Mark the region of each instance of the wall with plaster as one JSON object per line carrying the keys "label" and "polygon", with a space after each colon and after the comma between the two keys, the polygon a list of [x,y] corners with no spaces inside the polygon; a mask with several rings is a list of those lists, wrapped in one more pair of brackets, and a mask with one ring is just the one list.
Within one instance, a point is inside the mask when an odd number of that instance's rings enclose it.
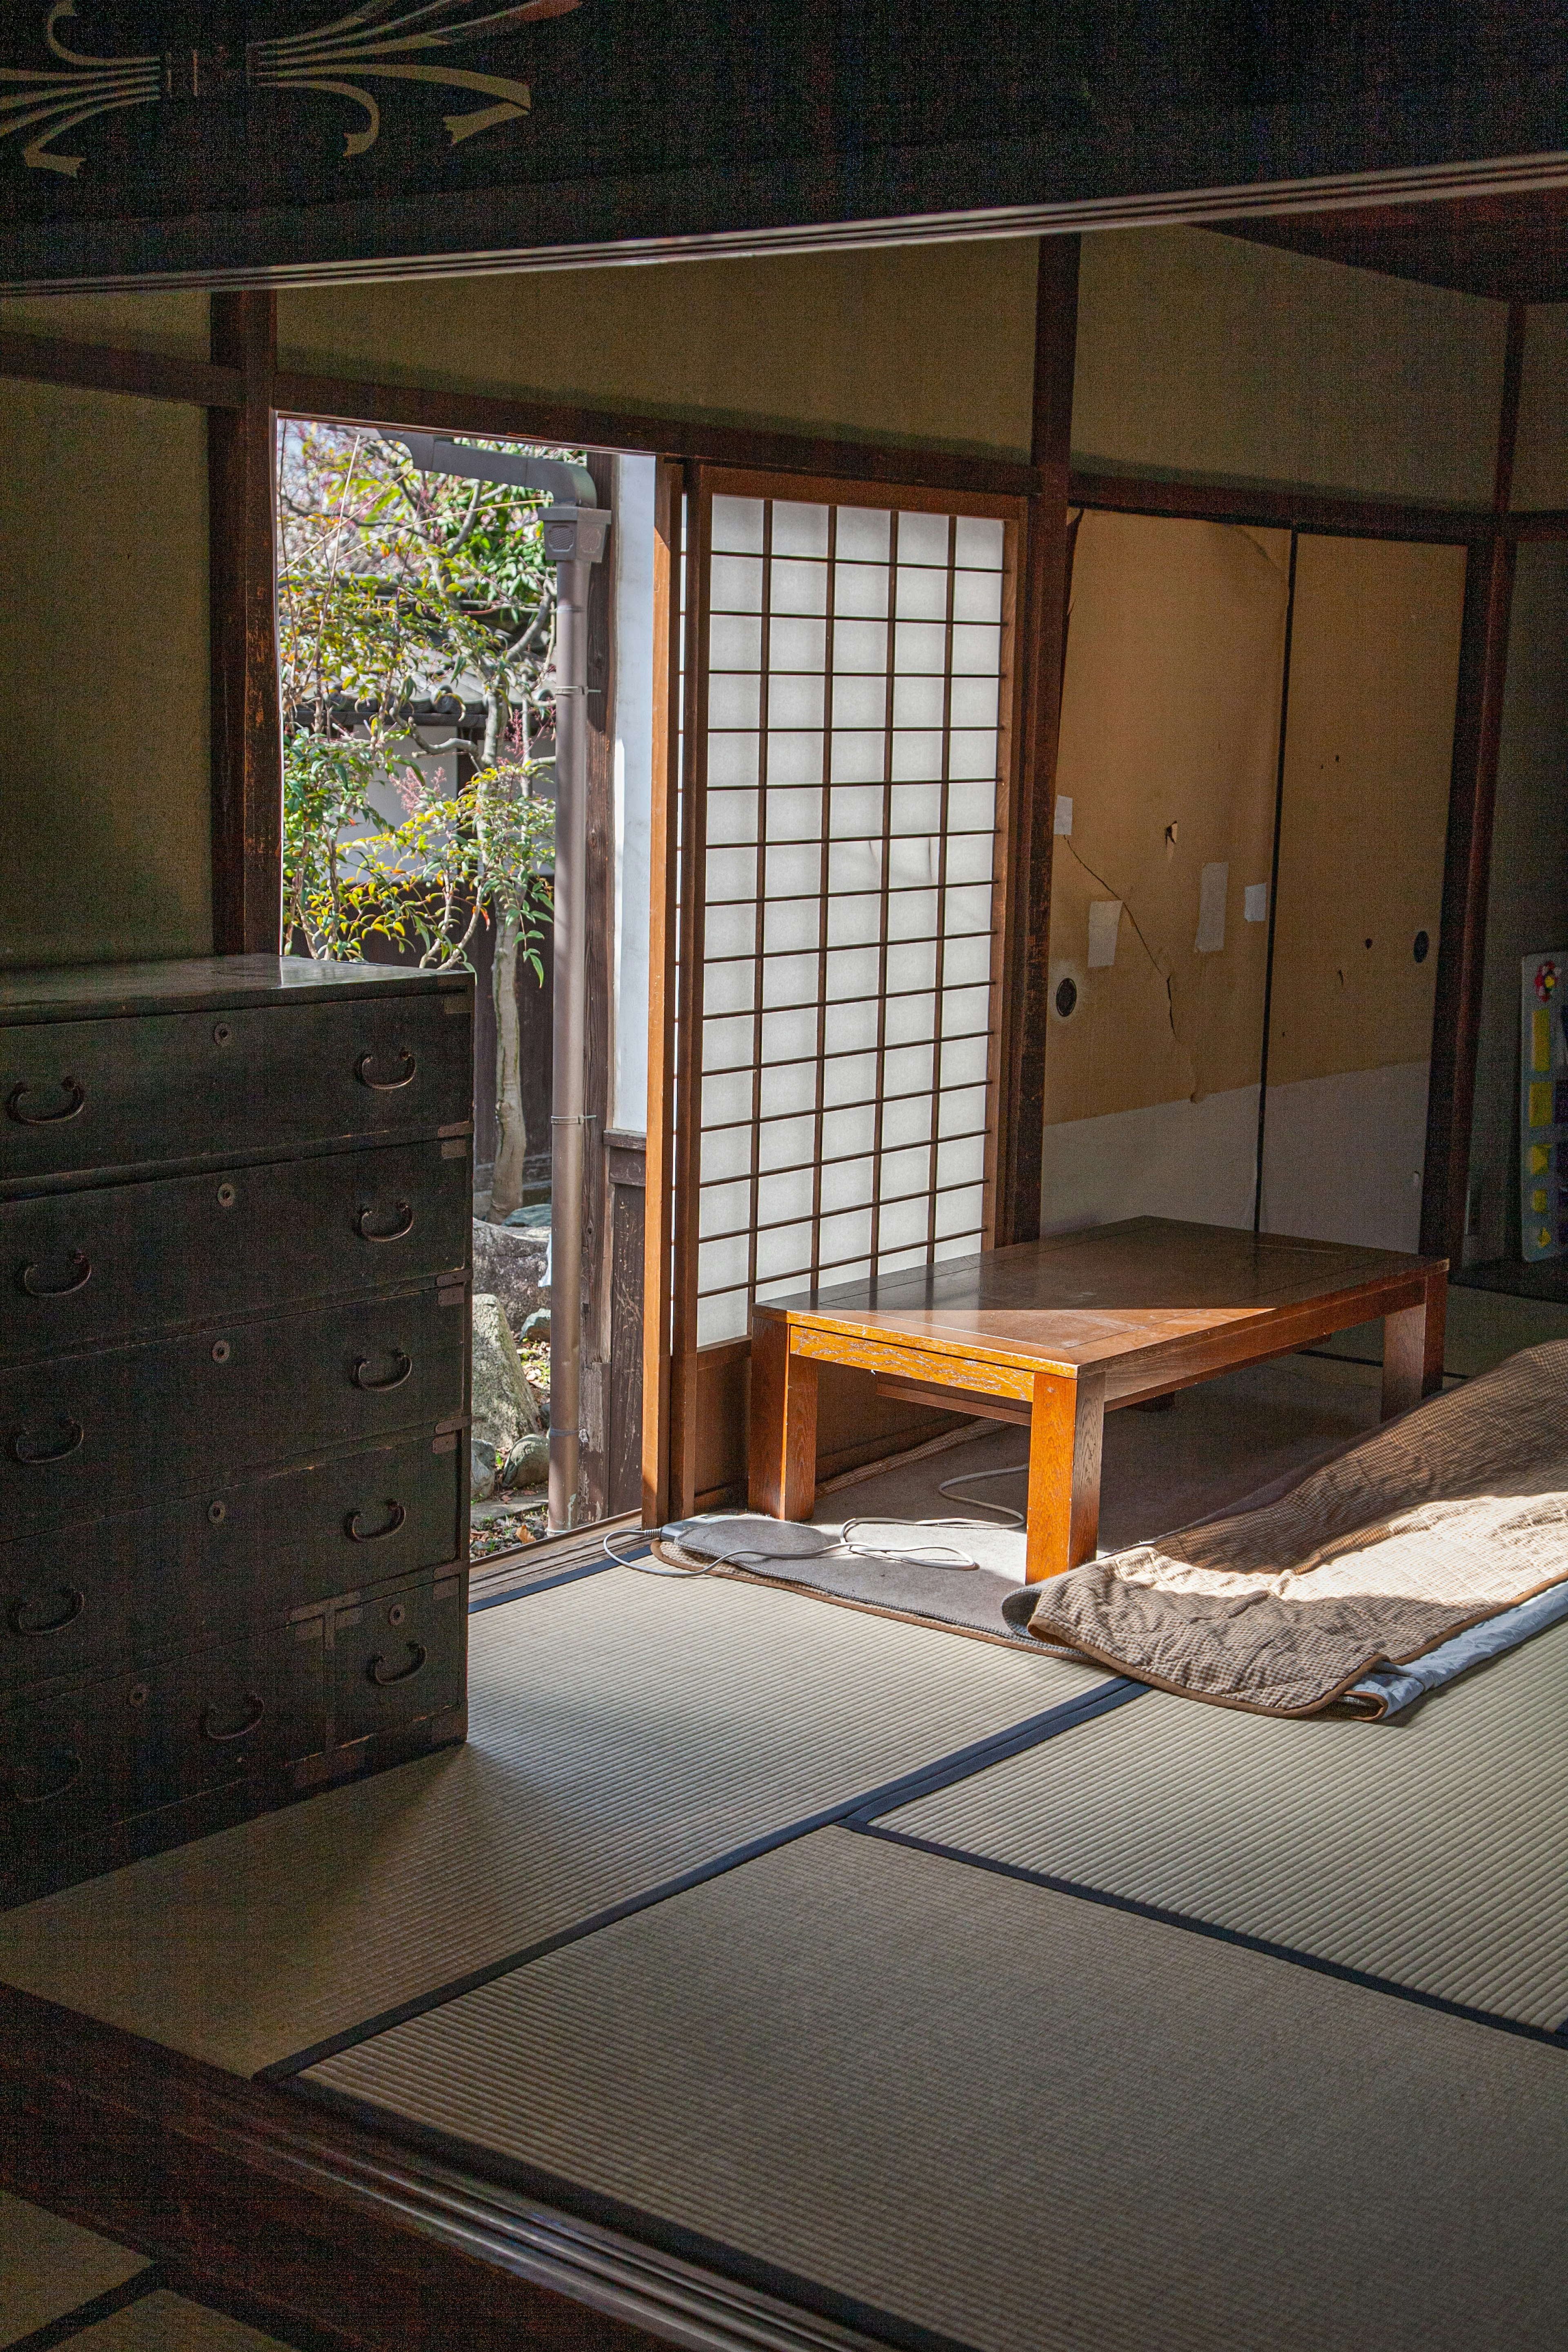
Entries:
{"label": "wall with plaster", "polygon": [[1568,304],[1531,305],[1528,312],[1511,497],[1514,509],[1531,510],[1568,507]]}
{"label": "wall with plaster", "polygon": [[1499,768],[1470,1159],[1470,1189],[1478,1223],[1466,1245],[1466,1260],[1481,1263],[1518,1252],[1519,1014],[1521,959],[1543,949],[1568,947],[1568,543],[1526,542],[1518,551]]}
{"label": "wall with plaster", "polygon": [[433,386],[523,394],[688,419],[775,427],[1027,457],[1030,436],[1037,243],[1030,238],[763,258],[498,275],[281,291],[279,302],[279,361],[285,368]]}
{"label": "wall with plaster", "polygon": [[0,546],[0,965],[202,954],[211,950],[205,417],[200,410],[0,379],[0,441],[6,452]]}
{"label": "wall with plaster", "polygon": [[1261,246],[1205,229],[1168,228],[1090,234],[1083,238],[1073,429],[1074,463],[1083,468],[1218,482],[1273,482],[1366,496],[1485,507],[1491,496],[1507,321],[1506,305]]}

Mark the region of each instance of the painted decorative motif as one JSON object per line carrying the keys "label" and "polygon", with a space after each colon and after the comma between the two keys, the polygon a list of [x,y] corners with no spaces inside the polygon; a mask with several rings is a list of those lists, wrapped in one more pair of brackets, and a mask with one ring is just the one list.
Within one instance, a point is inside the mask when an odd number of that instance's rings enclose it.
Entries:
{"label": "painted decorative motif", "polygon": [[363,114],[359,126],[345,132],[343,157],[362,155],[376,143],[381,126],[381,106],[365,81],[415,83],[476,94],[489,102],[442,117],[452,145],[519,120],[531,109],[531,89],[522,81],[449,65],[436,53],[478,40],[492,40],[528,23],[574,11],[581,0],[539,0],[472,13],[473,0],[430,0],[408,9],[398,0],[372,0],[315,30],[249,44],[238,58],[224,47],[100,58],[68,47],[58,29],[79,14],[77,0],[54,0],[44,19],[43,38],[58,65],[48,71],[0,67],[0,139],[22,137],[21,160],[26,166],[75,178],[87,159],[55,143],[97,117],[178,97],[185,100],[232,94],[237,86],[310,92],[353,104]]}
{"label": "painted decorative motif", "polygon": [[1522,1255],[1531,1262],[1568,1255],[1568,992],[1560,986],[1560,974],[1568,969],[1568,950],[1524,958],[1521,977],[1521,1152]]}

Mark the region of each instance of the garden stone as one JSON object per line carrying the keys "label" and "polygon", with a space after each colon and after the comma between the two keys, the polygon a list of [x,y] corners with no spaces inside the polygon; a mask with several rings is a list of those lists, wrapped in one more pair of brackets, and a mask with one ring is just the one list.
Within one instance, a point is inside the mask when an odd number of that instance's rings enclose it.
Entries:
{"label": "garden stone", "polygon": [[499,1297],[513,1334],[519,1332],[548,1296],[547,1272],[548,1232],[495,1224],[476,1218],[473,1223],[474,1280],[476,1292]]}
{"label": "garden stone", "polygon": [[549,1471],[549,1441],[547,1433],[541,1432],[523,1434],[506,1457],[499,1471],[498,1490],[509,1491],[542,1486],[547,1483]]}
{"label": "garden stone", "polygon": [[477,1293],[473,1300],[472,1374],[472,1436],[490,1446],[497,1463],[503,1462],[521,1436],[537,1433],[541,1425],[538,1406],[521,1367],[505,1309],[494,1294]]}
{"label": "garden stone", "polygon": [[495,1493],[497,1481],[497,1460],[494,1447],[485,1440],[470,1437],[470,1500],[476,1502],[489,1499]]}

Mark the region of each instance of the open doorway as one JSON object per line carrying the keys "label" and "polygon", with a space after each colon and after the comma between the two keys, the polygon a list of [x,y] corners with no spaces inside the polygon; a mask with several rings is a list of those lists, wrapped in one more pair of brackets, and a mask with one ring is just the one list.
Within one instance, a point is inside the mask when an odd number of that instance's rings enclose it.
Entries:
{"label": "open doorway", "polygon": [[635,1508],[640,1495],[642,1196],[647,1123],[648,810],[653,776],[654,459],[484,440],[455,446],[456,463],[504,476],[521,458],[570,469],[613,519],[603,560],[584,564],[585,673],[581,688],[582,905],[582,1187],[566,1247],[583,1267],[576,1336],[577,1462],[565,1502],[549,1493],[552,1360],[561,1364],[563,1211],[551,1163],[556,1090],[556,825],[563,739],[561,584],[542,525],[550,496],[516,480],[475,478],[435,466],[420,436],[285,416],[278,424],[279,640],[284,782],[283,950],[297,955],[473,971],[476,982],[472,1155],[474,1298],[470,1450],[471,1556],[478,1566],[566,1524],[581,1525]]}

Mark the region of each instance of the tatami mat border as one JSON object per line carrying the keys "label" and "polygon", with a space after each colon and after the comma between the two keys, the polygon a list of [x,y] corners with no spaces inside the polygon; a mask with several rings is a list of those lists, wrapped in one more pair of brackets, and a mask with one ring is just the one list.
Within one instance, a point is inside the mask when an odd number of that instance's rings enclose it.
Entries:
{"label": "tatami mat border", "polygon": [[1145,1685],[1118,1678],[882,1785],[759,1836],[637,1895],[262,2068],[255,2080],[289,2084],[304,2070],[611,1926],[819,1830],[889,1811],[928,1796],[1142,1696]]}
{"label": "tatami mat border", "polygon": [[[471,1599],[468,1612],[470,1615],[533,1597],[538,1594],[599,1574],[618,1563],[604,1559],[562,1570],[552,1574],[540,1576],[531,1580],[524,1580],[510,1589],[494,1592],[487,1591],[479,1597]],[[632,1559],[643,1555],[633,1554]]]}
{"label": "tatami mat border", "polygon": [[404,2118],[395,2112],[315,2082],[294,2084],[296,2095],[374,2132],[394,2131],[400,2141],[445,2165],[478,2174],[560,2211],[632,2239],[776,2299],[861,2336],[899,2347],[899,2352],[974,2352],[971,2345],[868,2304],[641,2208],[430,2126]]}
{"label": "tatami mat border", "polygon": [[1190,1932],[1448,2015],[1560,2049],[1568,2048],[1568,2019],[1557,2029],[1544,2028],[1459,2002],[1288,1946],[1083,1883],[884,1826],[873,1816],[895,1809],[877,1800],[843,1818],[839,1826],[921,1853]]}
{"label": "tatami mat border", "polygon": [[21,2337],[10,2339],[5,2352],[47,2352],[159,2289],[164,2284],[155,2264],[146,2266],[128,2279],[47,2322]]}

